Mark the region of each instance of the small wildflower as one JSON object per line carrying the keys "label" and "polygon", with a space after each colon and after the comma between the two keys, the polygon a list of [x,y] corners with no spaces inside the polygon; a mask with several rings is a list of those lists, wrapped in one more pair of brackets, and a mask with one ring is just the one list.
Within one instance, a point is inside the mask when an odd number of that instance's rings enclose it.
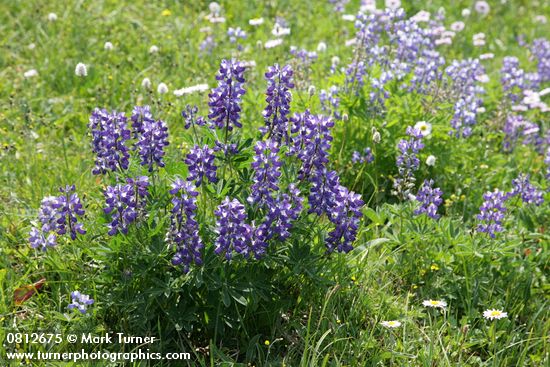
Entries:
{"label": "small wildflower", "polygon": [[429,299],[431,300],[426,300],[422,302],[422,304],[424,307],[435,308],[439,308],[444,309],[447,307],[447,303],[445,301],[441,300],[433,300]]}
{"label": "small wildflower", "polygon": [[146,77],[146,78],[143,79],[141,85],[144,89],[150,89],[151,87],[151,83],[150,79]]}
{"label": "small wildflower", "polygon": [[268,346],[270,345],[270,341],[269,340],[265,340],[264,343],[267,347]]}
{"label": "small wildflower", "polygon": [[396,320],[391,320],[393,321],[384,321],[380,322],[381,325],[387,328],[397,328],[401,326],[402,324],[401,322]]}
{"label": "small wildflower", "polygon": [[168,92],[168,88],[166,84],[161,82],[161,83],[158,84],[157,91],[160,94],[164,94]]}
{"label": "small wildflower", "polygon": [[89,295],[82,294],[78,291],[75,291],[71,292],[72,303],[68,305],[68,309],[76,309],[79,311],[84,315],[87,311],[87,306],[88,306],[94,303],[94,302],[93,298],[92,300]]}
{"label": "small wildflower", "polygon": [[414,128],[419,130],[423,137],[429,136],[431,133],[432,129],[432,125],[428,123],[425,121],[418,121],[414,126]]}
{"label": "small wildflower", "polygon": [[114,47],[112,43],[110,42],[105,42],[104,46],[104,50],[108,51],[113,50]]}
{"label": "small wildflower", "polygon": [[86,65],[82,63],[78,63],[75,68],[75,75],[78,76],[83,77],[87,76],[87,67]]}
{"label": "small wildflower", "polygon": [[254,18],[249,20],[249,25],[256,26],[260,25],[264,23],[264,19],[262,18]]}
{"label": "small wildflower", "polygon": [[152,45],[149,49],[149,53],[153,54],[158,53],[159,49],[159,47],[155,45]]}
{"label": "small wildflower", "polygon": [[432,271],[436,271],[440,270],[439,266],[436,264],[432,264],[430,268]]}
{"label": "small wildflower", "polygon": [[161,15],[164,16],[169,16],[173,13],[168,9],[166,9],[162,11]]}
{"label": "small wildflower", "polygon": [[483,317],[489,320],[500,319],[505,318],[508,316],[507,312],[503,312],[502,310],[492,309],[488,309],[483,312]]}
{"label": "small wildflower", "polygon": [[58,17],[56,13],[49,13],[48,16],[48,20],[52,22],[56,21],[58,18]]}
{"label": "small wildflower", "polygon": [[38,73],[36,69],[33,69],[26,71],[23,75],[26,79],[34,77],[38,75]]}
{"label": "small wildflower", "polygon": [[489,4],[485,1],[477,1],[475,4],[474,8],[476,11],[478,13],[485,16],[486,15],[490,12],[490,8]]}
{"label": "small wildflower", "polygon": [[426,160],[426,164],[429,166],[434,166],[436,161],[436,157],[432,155],[429,155]]}

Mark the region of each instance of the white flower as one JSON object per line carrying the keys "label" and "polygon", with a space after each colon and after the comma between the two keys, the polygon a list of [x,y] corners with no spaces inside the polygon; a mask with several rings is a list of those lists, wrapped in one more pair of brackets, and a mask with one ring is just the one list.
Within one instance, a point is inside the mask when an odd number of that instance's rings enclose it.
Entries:
{"label": "white flower", "polygon": [[153,54],[158,52],[159,51],[159,47],[155,45],[152,45],[149,49],[149,53]]}
{"label": "white flower", "polygon": [[27,71],[22,75],[26,78],[29,78],[34,77],[38,75],[38,73],[36,69],[31,69]]}
{"label": "white flower", "polygon": [[208,18],[210,22],[211,23],[215,24],[216,23],[225,23],[226,20],[225,17],[209,16]]}
{"label": "white flower", "polygon": [[210,33],[212,30],[212,28],[208,26],[206,27],[201,27],[199,30],[199,32],[204,33]]}
{"label": "white flower", "polygon": [[31,43],[28,45],[28,49],[33,50],[37,47],[36,46],[35,43]]}
{"label": "white flower", "polygon": [[488,83],[490,80],[489,76],[487,74],[483,74],[475,77],[476,80],[481,83]]}
{"label": "white flower", "polygon": [[322,52],[326,51],[327,47],[326,43],[324,42],[319,42],[318,47],[317,45],[317,50],[318,52]]}
{"label": "white flower", "polygon": [[340,58],[337,56],[333,56],[331,59],[332,66],[333,65],[338,65],[340,62]]}
{"label": "white flower", "polygon": [[502,310],[492,309],[488,309],[483,312],[483,317],[489,320],[500,319],[505,318],[508,316],[507,312],[503,312]]}
{"label": "white flower", "polygon": [[426,164],[429,166],[435,166],[436,158],[435,156],[431,155],[429,155],[426,160]]}
{"label": "white flower", "polygon": [[105,42],[104,47],[105,50],[109,51],[114,49],[114,47],[112,43],[110,42]]}
{"label": "white flower", "polygon": [[487,53],[480,55],[479,59],[480,58],[482,60],[492,59],[494,58],[494,54],[492,53]]}
{"label": "white flower", "polygon": [[441,35],[443,37],[449,37],[451,38],[455,37],[456,33],[453,31],[448,30],[444,31]]}
{"label": "white flower", "polygon": [[254,18],[249,20],[249,24],[253,26],[257,26],[262,24],[264,23],[264,19],[262,18]]}
{"label": "white flower", "polygon": [[180,96],[197,92],[201,92],[205,91],[209,88],[207,84],[199,84],[193,86],[182,88],[174,91],[173,94],[177,96]]}
{"label": "white flower", "polygon": [[211,2],[209,5],[209,9],[212,14],[219,14],[219,13],[221,10],[221,6],[216,2]]}
{"label": "white flower", "polygon": [[476,109],[476,113],[481,114],[486,112],[486,111],[485,107],[479,107]]}
{"label": "white flower", "polygon": [[402,325],[400,321],[394,320],[390,321],[384,321],[380,322],[381,325],[388,328],[397,328],[401,326]]}
{"label": "white flower", "polygon": [[150,89],[152,84],[151,83],[150,79],[146,77],[142,80],[141,85],[144,89]]}
{"label": "white flower", "polygon": [[375,131],[372,138],[374,143],[379,144],[381,140],[381,136],[379,132],[377,131]]}
{"label": "white flower", "polygon": [[417,14],[410,18],[417,23],[424,22],[428,22],[430,19],[431,14],[428,12],[424,10],[422,10],[417,13]]}
{"label": "white flower", "polygon": [[168,92],[168,86],[164,83],[159,83],[157,87],[157,92],[160,94],[164,94]]}
{"label": "white flower", "polygon": [[276,37],[279,37],[289,35],[291,32],[291,30],[292,29],[283,27],[277,23],[276,23],[271,33]]}
{"label": "white flower", "polygon": [[376,0],[363,0],[360,9],[360,11],[364,13],[369,12],[375,12],[377,8],[376,7]]}
{"label": "white flower", "polygon": [[283,40],[281,39],[272,39],[274,40],[269,40],[265,42],[264,47],[267,49],[273,48],[278,46],[282,44],[283,42]]}
{"label": "white flower", "polygon": [[432,130],[432,125],[428,123],[425,121],[418,121],[414,126],[414,128],[420,130],[421,134],[425,137],[430,135]]}
{"label": "white flower", "polygon": [[354,37],[353,39],[347,40],[345,42],[345,46],[347,47],[355,45],[357,42],[357,41]]}
{"label": "white flower", "polygon": [[445,301],[441,300],[433,300],[429,299],[431,300],[426,300],[422,302],[422,305],[426,307],[435,308],[439,308],[443,309],[447,307],[447,303]]}
{"label": "white flower", "polygon": [[314,85],[310,85],[308,88],[308,94],[311,96],[315,95],[316,91],[316,87]]}
{"label": "white flower", "polygon": [[524,105],[516,105],[511,107],[512,111],[520,112],[524,112],[528,110],[528,107]]}
{"label": "white flower", "polygon": [[463,17],[468,17],[471,13],[470,9],[464,8],[466,9],[463,9],[461,14],[462,14]]}
{"label": "white flower", "polygon": [[355,15],[351,14],[344,14],[343,16],[342,14],[342,19],[346,21],[355,21],[356,17]]}
{"label": "white flower", "polygon": [[485,34],[483,33],[478,33],[473,35],[473,43],[475,47],[484,46],[485,44]]}
{"label": "white flower", "polygon": [[477,1],[474,6],[475,11],[482,15],[486,15],[489,13],[490,9],[490,8],[489,4],[485,1]]}
{"label": "white flower", "polygon": [[52,21],[56,21],[58,18],[57,14],[52,12],[48,14],[48,20],[54,22]]}
{"label": "white flower", "polygon": [[452,38],[448,37],[443,38],[437,39],[435,41],[435,45],[451,45],[452,43]]}
{"label": "white flower", "polygon": [[547,20],[546,16],[542,15],[539,15],[535,16],[535,21],[542,24],[547,24]]}
{"label": "white flower", "polygon": [[82,63],[78,63],[75,68],[75,74],[78,76],[82,77],[87,76],[87,69],[86,65]]}
{"label": "white flower", "polygon": [[550,94],[550,88],[546,88],[542,90],[539,93],[538,92],[539,96],[543,96],[547,94]]}
{"label": "white flower", "polygon": [[397,9],[401,7],[401,1],[399,0],[385,0],[385,4],[386,8],[392,9],[393,10]]}
{"label": "white flower", "polygon": [[450,26],[450,29],[455,32],[459,32],[463,30],[465,27],[465,23],[461,21],[455,21],[457,22],[453,22]]}

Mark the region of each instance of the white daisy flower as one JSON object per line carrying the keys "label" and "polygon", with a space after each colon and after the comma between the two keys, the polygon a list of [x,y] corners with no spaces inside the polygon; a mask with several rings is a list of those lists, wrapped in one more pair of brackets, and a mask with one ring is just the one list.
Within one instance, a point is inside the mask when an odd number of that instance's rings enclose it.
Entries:
{"label": "white daisy flower", "polygon": [[445,301],[441,300],[433,300],[429,299],[431,300],[426,300],[422,302],[422,305],[426,307],[435,308],[439,308],[443,309],[447,307],[447,303]]}
{"label": "white daisy flower", "polygon": [[425,121],[418,121],[414,126],[414,128],[420,130],[421,134],[425,137],[430,135],[432,130],[432,125],[428,123]]}
{"label": "white daisy flower", "polygon": [[151,82],[149,78],[145,77],[142,81],[141,84],[142,88],[146,89],[150,89],[151,87]]}
{"label": "white daisy flower", "polygon": [[249,24],[253,26],[258,26],[264,23],[264,19],[262,18],[254,18],[249,20]]}
{"label": "white daisy flower", "polygon": [[38,75],[38,73],[36,69],[31,69],[27,71],[22,75],[26,78],[30,78],[34,77]]}
{"label": "white daisy flower", "polygon": [[380,322],[381,325],[387,328],[397,328],[401,326],[402,324],[401,322],[396,320],[391,320],[393,321],[384,321]]}
{"label": "white daisy flower", "polygon": [[507,312],[503,312],[502,310],[492,309],[488,309],[483,312],[483,317],[489,320],[500,319],[505,318],[508,316]]}
{"label": "white daisy flower", "polygon": [[168,86],[164,83],[159,83],[157,87],[157,92],[160,94],[164,94],[168,92],[169,91]]}
{"label": "white daisy flower", "polygon": [[75,68],[75,74],[78,76],[82,77],[87,76],[87,67],[86,65],[82,63],[78,63]]}
{"label": "white daisy flower", "polygon": [[436,157],[432,155],[429,155],[426,160],[426,164],[429,166],[435,166],[436,161]]}
{"label": "white daisy flower", "polygon": [[53,22],[57,20],[58,18],[57,14],[52,12],[48,14],[48,20]]}
{"label": "white daisy flower", "polygon": [[105,50],[109,51],[114,49],[114,47],[112,43],[110,42],[105,42],[104,47]]}

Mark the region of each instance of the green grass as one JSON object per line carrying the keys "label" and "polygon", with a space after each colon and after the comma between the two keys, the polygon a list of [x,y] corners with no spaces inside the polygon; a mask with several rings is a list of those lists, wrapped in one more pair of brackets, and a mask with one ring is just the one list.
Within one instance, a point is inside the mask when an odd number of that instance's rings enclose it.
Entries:
{"label": "green grass", "polygon": [[[463,141],[447,135],[452,114],[448,101],[434,102],[415,94],[394,91],[385,116],[369,114],[364,100],[358,103],[354,96],[342,96],[342,106],[350,121],[335,124],[331,163],[345,185],[362,195],[367,204],[354,252],[325,256],[323,242],[328,222],[304,217],[290,240],[273,250],[265,261],[225,263],[213,253],[214,234],[205,231],[205,266],[185,275],[169,263],[173,252],[164,244],[166,192],[172,176],[187,176],[183,159],[194,140],[179,114],[186,104],[198,104],[201,115],[208,113],[207,93],[176,97],[172,91],[204,82],[213,88],[220,60],[234,56],[257,64],[246,73],[241,142],[258,136],[257,130],[263,123],[265,81],[263,75],[268,65],[288,62],[291,44],[313,50],[321,40],[329,46],[314,64],[308,81],[318,91],[343,82],[345,76],[329,74],[331,58],[337,55],[345,67],[352,58],[352,49],[343,43],[354,36],[353,23],[342,20],[327,1],[222,2],[226,24],[214,25],[205,20],[209,2],[178,1],[136,2],[100,1],[5,1],[0,3],[0,336],[0,364],[7,364],[6,351],[73,351],[74,344],[11,345],[5,341],[8,333],[54,333],[67,334],[121,332],[134,336],[155,336],[161,340],[149,347],[156,352],[184,351],[193,354],[189,365],[382,366],[543,366],[549,363],[550,310],[548,296],[550,195],[541,207],[513,205],[502,233],[494,240],[475,232],[475,218],[485,192],[497,187],[508,191],[519,172],[531,173],[538,186],[548,189],[542,156],[524,146],[507,155],[501,151],[502,99],[499,70],[504,56],[515,55],[528,72],[536,68],[529,51],[515,40],[522,35],[527,41],[548,36],[548,24],[537,23],[535,15],[550,17],[550,5],[544,1],[494,1],[489,15],[482,19],[473,12],[451,46],[440,48],[447,61],[493,52],[496,57],[483,63],[491,80],[486,86],[485,112],[473,137]],[[130,112],[134,105],[147,105],[170,126],[170,139],[165,168],[158,173],[150,219],[125,236],[107,237],[101,189],[115,181],[112,176],[92,176],[93,156],[86,124],[94,107]],[[395,169],[395,147],[407,127],[420,119],[431,122],[434,130],[419,158],[424,162],[429,153],[439,157],[434,168],[422,165],[417,178],[433,178],[445,194],[441,220],[413,216],[411,203],[400,203],[390,192]],[[42,199],[66,184],[74,184],[86,207],[86,236],[73,241],[62,239],[57,247],[44,253],[29,248],[28,234]],[[445,7],[446,25],[464,18],[459,14],[474,1],[402,1],[408,14]],[[352,152],[370,144],[372,126],[382,133],[382,142],[375,146],[376,163],[362,167],[350,164]],[[293,31],[282,46],[266,50],[256,44],[272,38],[270,32],[277,15],[287,19]],[[68,311],[69,293],[77,288],[97,299],[86,317]],[[293,92],[292,113],[309,109],[320,114],[320,101],[304,90]],[[243,198],[247,191],[238,185],[249,180],[248,155],[240,177],[227,172],[224,190]],[[46,286],[21,305],[14,304],[14,290],[46,277]],[[240,26],[248,32],[245,51],[237,52],[224,35],[228,26]],[[218,44],[211,54],[198,52],[205,35],[198,29],[210,26]],[[204,225],[214,226],[213,211],[218,202],[210,198],[199,218]],[[445,299],[449,305],[445,313],[421,307],[425,299]],[[487,322],[481,314],[487,308],[505,309],[509,318]],[[90,351],[104,349],[116,352],[134,352],[137,346],[91,346]],[[533,112],[528,116],[547,130],[550,124],[548,114]],[[488,44],[480,50],[472,46],[472,35],[484,31]],[[74,68],[79,61],[88,65],[88,77],[75,77]],[[159,82],[166,82],[171,92],[162,96],[155,92]],[[400,328],[385,329],[380,321],[401,320]],[[247,19],[263,17],[266,23],[254,29]],[[154,83],[151,92],[140,87],[145,76]],[[37,68],[39,76],[25,80],[24,71]],[[132,174],[144,173],[135,161],[130,168]],[[49,11],[58,14],[57,22],[47,21]],[[348,12],[355,13],[358,1],[350,1]],[[105,41],[114,43],[114,51],[103,50]],[[158,54],[148,53],[151,45],[159,46]],[[163,365],[144,361],[126,365]]]}

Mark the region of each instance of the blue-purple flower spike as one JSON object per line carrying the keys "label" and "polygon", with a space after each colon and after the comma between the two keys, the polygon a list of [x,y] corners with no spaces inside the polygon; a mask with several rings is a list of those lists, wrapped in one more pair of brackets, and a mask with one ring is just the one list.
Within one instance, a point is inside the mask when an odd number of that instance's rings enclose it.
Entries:
{"label": "blue-purple flower spike", "polygon": [[541,205],[544,201],[543,197],[544,193],[531,184],[529,175],[520,174],[516,179],[512,180],[513,190],[507,195],[510,197],[519,196],[524,203],[529,204],[534,204],[537,206]]}
{"label": "blue-purple flower spike", "polygon": [[108,226],[109,228],[108,234],[112,236],[118,233],[128,234],[129,225],[136,221],[139,216],[143,214],[143,210],[145,206],[145,200],[148,195],[147,189],[149,185],[148,177],[142,176],[135,179],[127,179],[127,184],[118,184],[114,186],[108,186],[104,193],[106,205],[103,212],[110,215],[112,219]]}
{"label": "blue-purple flower spike", "polygon": [[434,180],[425,180],[423,184],[419,190],[416,196],[416,200],[420,203],[420,207],[414,211],[414,215],[419,215],[423,213],[434,219],[438,219],[440,217],[437,213],[437,210],[443,201],[441,195],[443,194],[440,188],[433,188]]}
{"label": "blue-purple flower spike", "polygon": [[347,253],[353,249],[353,243],[356,239],[359,226],[362,215],[361,208],[364,204],[360,195],[350,191],[345,186],[339,186],[336,190],[335,201],[330,213],[329,218],[336,226],[334,230],[330,232],[326,242],[327,250],[329,253],[335,251]]}
{"label": "blue-purple flower spike", "polygon": [[227,260],[231,259],[234,253],[242,255],[247,259],[252,251],[250,247],[253,236],[253,228],[246,223],[247,216],[245,211],[245,207],[236,199],[231,200],[227,196],[224,201],[220,204],[214,213],[217,218],[215,232],[218,234],[215,242],[215,253],[219,255],[224,255]]}
{"label": "blue-purple flower spike", "polygon": [[76,309],[82,314],[86,314],[88,306],[94,304],[95,301],[88,295],[83,294],[78,291],[74,291],[72,292],[71,293],[71,298],[72,302],[68,305],[67,309]]}
{"label": "blue-purple flower spike", "polygon": [[197,200],[198,193],[194,184],[190,181],[185,181],[181,179],[177,179],[172,185],[170,193],[173,197],[172,199],[171,222],[169,230],[166,236],[167,243],[175,245],[176,251],[172,260],[172,265],[181,265],[186,273],[188,272],[191,264],[202,265],[202,257],[201,252],[204,246],[199,234],[199,225],[196,220]]}
{"label": "blue-purple flower spike", "polygon": [[241,62],[234,60],[222,60],[219,71],[215,78],[218,80],[218,86],[212,90],[209,96],[209,102],[210,112],[208,117],[216,127],[226,130],[226,133],[233,130],[234,127],[242,128],[240,119],[242,96],[246,93],[242,86],[245,80],[244,75],[245,67]]}
{"label": "blue-purple flower spike", "polygon": [[188,181],[195,181],[196,186],[199,187],[202,183],[204,176],[212,183],[216,183],[217,179],[216,174],[217,168],[214,164],[215,157],[214,150],[205,145],[202,148],[196,144],[190,151],[190,153],[186,156],[185,163],[187,164],[189,173],[188,177]]}
{"label": "blue-purple flower spike", "polygon": [[92,137],[92,147],[93,151],[96,155],[95,166],[91,173],[96,174],[102,174],[109,171],[126,170],[129,164],[129,156],[128,148],[125,144],[131,138],[131,133],[127,126],[127,120],[123,113],[114,112],[110,114],[105,110],[101,110],[97,108],[92,113],[88,124]]}
{"label": "blue-purple flower spike", "polygon": [[279,178],[281,175],[280,169],[282,165],[278,156],[279,148],[276,142],[270,140],[257,142],[254,148],[255,152],[254,160],[252,163],[252,168],[254,172],[253,183],[251,187],[251,194],[248,199],[248,202],[262,206],[273,200],[273,194],[279,190]]}
{"label": "blue-purple flower spike", "polygon": [[163,159],[165,153],[164,148],[169,145],[168,138],[168,128],[164,121],[159,120],[157,121],[150,119],[145,119],[142,124],[142,131],[136,144],[141,160],[141,165],[148,167],[149,172],[153,171],[155,166],[161,167],[165,166]]}
{"label": "blue-purple flower spike", "polygon": [[293,74],[293,70],[289,64],[280,69],[278,64],[269,67],[265,75],[268,85],[266,93],[266,99],[267,105],[263,112],[265,122],[265,126],[260,128],[260,132],[280,144],[284,139],[288,144],[289,117],[290,105],[292,95],[290,91],[295,86],[292,80]]}
{"label": "blue-purple flower spike", "polygon": [[484,202],[480,208],[480,214],[477,215],[477,219],[482,222],[476,227],[479,232],[487,233],[491,238],[495,238],[497,232],[502,232],[504,229],[502,223],[505,217],[506,212],[506,208],[504,205],[507,198],[507,194],[498,190],[492,192],[488,192],[483,195]]}

